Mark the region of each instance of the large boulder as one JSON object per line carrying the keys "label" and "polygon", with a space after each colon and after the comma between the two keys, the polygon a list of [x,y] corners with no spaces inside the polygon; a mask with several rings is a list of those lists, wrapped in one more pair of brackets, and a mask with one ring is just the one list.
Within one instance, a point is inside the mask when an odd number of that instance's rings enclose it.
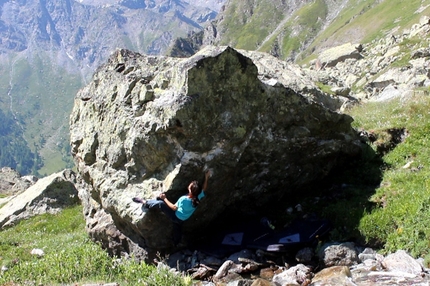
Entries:
{"label": "large boulder", "polygon": [[29,175],[23,177],[16,171],[9,167],[4,167],[0,169],[0,194],[8,196],[17,194],[22,192],[35,183],[38,179],[37,177]]}
{"label": "large boulder", "polygon": [[361,59],[362,57],[361,53],[360,53],[362,49],[361,45],[355,45],[351,43],[346,43],[346,44],[328,49],[322,52],[318,57],[319,64],[323,67],[331,67],[336,66],[337,63],[345,61],[347,59]]}
{"label": "large boulder", "polygon": [[351,127],[352,117],[332,111],[316,100],[324,95],[295,68],[266,54],[240,51],[227,47],[208,47],[188,59],[146,56],[126,50],[117,50],[94,75],[92,82],[78,92],[70,120],[72,153],[78,170],[86,184],[80,188],[88,230],[91,236],[116,253],[123,251],[133,252],[137,249],[161,249],[171,246],[171,227],[166,217],[153,210],[147,211],[130,199],[135,196],[151,198],[163,190],[172,202],[185,193],[188,183],[195,179],[202,181],[204,170],[212,169],[207,195],[193,215],[183,226],[185,240],[204,235],[224,213],[250,214],[266,208],[272,203],[286,198],[306,185],[323,178],[334,168],[360,153],[361,147],[356,133]]}
{"label": "large boulder", "polygon": [[79,203],[78,193],[75,186],[76,180],[76,174],[72,171],[67,169],[43,178],[39,180],[33,185],[23,192],[14,196],[4,205],[0,209],[0,229],[14,225],[20,221],[31,217],[37,215],[48,213],[54,214],[60,212],[63,208],[74,205]]}

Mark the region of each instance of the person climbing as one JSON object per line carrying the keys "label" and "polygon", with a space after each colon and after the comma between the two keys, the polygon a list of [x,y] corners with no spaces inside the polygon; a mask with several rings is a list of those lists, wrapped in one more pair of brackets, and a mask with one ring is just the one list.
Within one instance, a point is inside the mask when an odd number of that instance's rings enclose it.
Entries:
{"label": "person climbing", "polygon": [[173,223],[173,239],[175,246],[180,242],[182,235],[182,224],[185,220],[189,219],[196,209],[200,202],[200,200],[204,198],[208,187],[208,180],[211,175],[209,170],[205,172],[205,180],[201,189],[197,181],[192,181],[188,186],[188,194],[180,197],[174,205],[167,197],[165,193],[163,193],[155,199],[146,200],[136,197],[132,198],[134,202],[143,204],[147,209],[158,208],[166,214],[170,218]]}

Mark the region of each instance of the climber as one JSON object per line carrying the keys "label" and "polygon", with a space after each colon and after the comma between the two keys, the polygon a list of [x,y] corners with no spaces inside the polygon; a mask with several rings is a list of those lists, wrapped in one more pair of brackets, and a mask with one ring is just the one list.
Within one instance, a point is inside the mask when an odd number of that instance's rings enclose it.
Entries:
{"label": "climber", "polygon": [[208,180],[212,173],[209,170],[205,172],[205,180],[201,189],[197,181],[192,181],[188,187],[188,194],[181,196],[175,204],[174,204],[167,198],[165,192],[155,199],[145,200],[136,197],[132,198],[134,202],[143,204],[145,208],[151,209],[154,208],[159,208],[173,221],[173,239],[175,246],[180,242],[182,234],[182,223],[189,218],[193,214],[201,199],[204,197],[208,187]]}

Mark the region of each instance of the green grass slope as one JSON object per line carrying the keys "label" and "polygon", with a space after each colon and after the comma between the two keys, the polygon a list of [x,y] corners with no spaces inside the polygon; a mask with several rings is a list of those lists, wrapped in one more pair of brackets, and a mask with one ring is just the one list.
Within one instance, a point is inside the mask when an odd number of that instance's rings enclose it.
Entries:
{"label": "green grass slope", "polygon": [[225,16],[219,27],[218,27],[222,36],[221,45],[230,45],[236,48],[250,50],[256,50],[260,43],[274,30],[284,17],[283,14],[283,1],[277,0],[274,1],[264,0],[259,1],[255,0],[249,0],[245,1],[230,1],[226,9]]}
{"label": "green grass slope", "polygon": [[[177,276],[165,269],[132,260],[118,259],[110,257],[100,246],[90,241],[86,232],[81,206],[77,206],[64,210],[56,215],[41,215],[22,222],[11,228],[0,231],[0,265],[6,266],[9,270],[0,272],[0,285],[80,285],[78,283],[106,283],[115,282],[121,285],[150,285],[155,286],[164,285],[168,286],[172,285],[181,286],[191,285],[191,279],[186,276]],[[33,249],[42,249],[46,255],[39,257],[30,254]]]}
{"label": "green grass slope", "polygon": [[364,213],[359,225],[359,230],[369,243],[383,246],[385,252],[392,252],[398,249],[408,250],[413,256],[430,258],[429,253],[430,230],[427,228],[430,223],[430,199],[428,195],[430,180],[430,125],[430,115],[428,111],[430,107],[430,99],[427,92],[423,95],[416,95],[407,101],[397,100],[379,103],[370,103],[354,108],[350,113],[355,119],[355,127],[368,129],[379,138],[372,146],[376,149],[389,135],[386,131],[391,129],[404,130],[407,135],[404,141],[382,157],[384,164],[382,182],[369,199],[375,205],[373,209]]}
{"label": "green grass slope", "polygon": [[277,54],[278,57],[286,59],[295,57],[297,53],[306,47],[310,39],[313,39],[318,33],[322,29],[323,21],[327,16],[328,8],[323,0],[318,0],[305,5],[298,10],[292,15],[291,19],[284,23],[276,32],[272,34],[269,40],[259,47],[259,51]]}

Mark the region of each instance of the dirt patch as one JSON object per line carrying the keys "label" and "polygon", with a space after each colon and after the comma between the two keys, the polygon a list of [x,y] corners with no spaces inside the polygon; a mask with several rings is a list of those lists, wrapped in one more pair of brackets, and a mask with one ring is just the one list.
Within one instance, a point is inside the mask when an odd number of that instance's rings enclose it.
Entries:
{"label": "dirt patch", "polygon": [[409,133],[407,129],[403,128],[390,128],[374,134],[368,138],[375,146],[378,154],[383,155],[389,152],[395,148],[399,144],[403,142],[408,137]]}

